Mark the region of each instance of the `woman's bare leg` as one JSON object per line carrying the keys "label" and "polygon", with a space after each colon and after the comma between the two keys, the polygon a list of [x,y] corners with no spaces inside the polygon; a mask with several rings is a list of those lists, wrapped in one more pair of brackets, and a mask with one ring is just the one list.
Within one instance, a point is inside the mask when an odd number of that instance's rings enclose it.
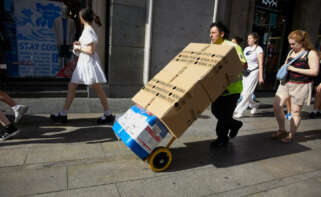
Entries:
{"label": "woman's bare leg", "polygon": [[10,122],[3,112],[0,112],[0,124],[1,122],[2,126],[6,126],[10,124]]}
{"label": "woman's bare leg", "polygon": [[68,85],[68,91],[67,96],[65,101],[64,110],[68,111],[74,99],[77,87],[78,87],[78,84],[77,84],[70,82]]}
{"label": "woman's bare leg", "polygon": [[7,104],[11,107],[15,106],[16,104],[16,102],[6,93],[0,90],[0,100],[6,103]]}
{"label": "woman's bare leg", "polygon": [[275,96],[273,107],[274,107],[274,112],[278,125],[280,131],[285,131],[285,116],[283,111],[283,107],[285,103],[289,97],[284,98],[278,97],[280,96]]}
{"label": "woman's bare leg", "polygon": [[99,83],[94,84],[92,85],[93,89],[98,96],[100,100],[103,107],[104,111],[107,111],[109,108],[107,100],[107,97],[103,89],[101,84]]}

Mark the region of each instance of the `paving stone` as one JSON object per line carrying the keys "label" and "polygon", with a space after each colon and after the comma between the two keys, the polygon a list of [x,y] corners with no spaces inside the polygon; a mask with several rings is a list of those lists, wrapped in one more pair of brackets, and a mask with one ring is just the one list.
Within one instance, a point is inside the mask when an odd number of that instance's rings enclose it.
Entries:
{"label": "paving stone", "polygon": [[293,155],[281,157],[276,158],[272,158],[265,160],[259,161],[258,164],[262,169],[264,171],[276,178],[280,178],[292,176],[296,174],[299,174],[312,171],[315,168],[312,168],[304,161],[300,159]]}
{"label": "paving stone", "polygon": [[302,161],[303,165],[304,165],[312,169],[321,169],[321,158],[320,149],[315,149],[317,150],[312,150],[304,152],[299,153],[294,155],[298,160]]}
{"label": "paving stone", "polygon": [[200,176],[193,172],[189,172],[187,173],[168,176],[162,176],[155,178],[138,180],[129,182],[117,183],[117,187],[119,188],[120,195],[123,197],[129,197],[133,196],[148,197],[152,196],[155,197],[173,197],[182,196],[187,197],[202,196],[207,195],[213,193],[212,186],[203,183],[204,177]]}
{"label": "paving stone", "polygon": [[60,192],[58,192],[43,194],[36,195],[35,197],[101,197],[105,196],[112,197],[119,197],[119,195],[117,189],[115,185],[106,185],[102,186],[93,187],[77,189],[72,190],[68,190]]}
{"label": "paving stone", "polygon": [[251,195],[246,196],[249,197],[265,197],[276,196],[289,197],[298,196],[311,197],[315,197],[320,196],[321,192],[321,183],[316,181],[312,179],[306,181],[282,187],[281,187],[263,192]]}
{"label": "paving stone", "polygon": [[42,194],[35,195],[32,197],[69,197],[68,195],[68,191],[63,191],[59,192],[55,192]]}
{"label": "paving stone", "polygon": [[0,149],[0,153],[1,157],[0,162],[0,167],[4,167],[13,166],[23,165],[27,154],[27,148],[14,148],[12,149]]}
{"label": "paving stone", "polygon": [[69,144],[61,144],[54,146],[54,145],[46,147],[34,147],[30,148],[30,152],[28,153],[28,157],[26,162],[27,164],[31,164],[45,162],[51,162],[64,161],[81,159],[90,158],[103,157],[104,155],[102,148],[100,144],[73,144],[75,145]]}
{"label": "paving stone", "polygon": [[38,170],[26,170],[9,173],[4,173],[0,174],[0,196],[5,197],[23,196],[47,192],[59,191],[62,190],[67,189],[67,177],[66,168],[46,168]]}
{"label": "paving stone", "polygon": [[109,184],[121,181],[127,181],[149,177],[155,176],[153,172],[149,168],[143,161],[138,159],[134,160],[133,159],[125,161],[103,162],[85,165],[73,166],[68,167],[68,177],[69,177],[68,181],[69,188],[76,188],[92,186],[96,185]]}
{"label": "paving stone", "polygon": [[203,177],[201,183],[207,185],[211,186],[214,191],[218,193],[235,189],[252,185],[258,184],[264,182],[270,181],[274,179],[274,177],[267,173],[262,171],[260,167],[254,164],[245,164],[247,165],[242,165],[214,170],[210,168],[198,171],[196,171],[197,176]]}
{"label": "paving stone", "polygon": [[115,155],[120,155],[127,154],[125,155],[135,154],[121,141],[113,141],[115,142],[110,142],[102,143],[103,150],[106,156]]}

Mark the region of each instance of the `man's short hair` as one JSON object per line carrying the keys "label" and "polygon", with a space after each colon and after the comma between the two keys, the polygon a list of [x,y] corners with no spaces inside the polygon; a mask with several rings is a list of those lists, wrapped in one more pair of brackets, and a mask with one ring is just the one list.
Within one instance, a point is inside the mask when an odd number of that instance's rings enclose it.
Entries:
{"label": "man's short hair", "polygon": [[230,36],[229,35],[230,32],[226,25],[225,25],[221,22],[215,22],[211,24],[210,29],[213,27],[217,27],[219,31],[220,32],[224,32],[224,34],[223,38],[226,39]]}

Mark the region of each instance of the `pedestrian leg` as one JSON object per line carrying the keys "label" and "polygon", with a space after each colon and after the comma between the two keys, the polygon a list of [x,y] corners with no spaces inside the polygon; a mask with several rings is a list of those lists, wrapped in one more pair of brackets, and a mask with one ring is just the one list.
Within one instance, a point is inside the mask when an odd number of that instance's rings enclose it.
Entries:
{"label": "pedestrian leg", "polygon": [[274,112],[278,125],[279,128],[278,131],[277,131],[272,134],[272,138],[277,138],[281,137],[286,133],[285,126],[285,116],[283,111],[283,107],[286,101],[289,97],[281,97],[276,95],[275,97],[273,106]]}
{"label": "pedestrian leg", "polygon": [[258,82],[258,70],[257,70],[250,72],[249,76],[245,77],[243,77],[244,84],[242,92],[242,100],[238,103],[236,108],[235,109],[235,113],[234,117],[237,118],[241,118],[248,107],[249,106],[252,95],[254,92]]}
{"label": "pedestrian leg", "polygon": [[0,122],[3,126],[3,127],[0,131],[0,140],[3,141],[8,139],[11,138],[16,135],[20,132],[17,127],[16,127],[11,123],[10,122],[7,117],[6,117],[4,113],[0,112]]}
{"label": "pedestrian leg", "polygon": [[92,86],[95,92],[98,96],[100,100],[104,110],[104,113],[102,117],[98,119],[97,120],[97,124],[112,124],[114,122],[115,118],[114,114],[113,116],[110,109],[109,108],[107,100],[107,97],[103,89],[101,84],[99,83],[95,83],[97,84],[93,84]]}
{"label": "pedestrian leg", "polygon": [[63,109],[67,111],[68,111],[74,99],[77,87],[78,87],[78,84],[77,84],[70,82],[68,85],[68,91],[67,96],[65,102],[64,108]]}
{"label": "pedestrian leg", "polygon": [[65,104],[62,110],[59,112],[55,114],[51,114],[50,117],[54,122],[65,123],[66,123],[68,118],[67,117],[68,111],[74,99],[77,87],[79,85],[71,82],[68,84],[68,91],[67,96],[65,100]]}

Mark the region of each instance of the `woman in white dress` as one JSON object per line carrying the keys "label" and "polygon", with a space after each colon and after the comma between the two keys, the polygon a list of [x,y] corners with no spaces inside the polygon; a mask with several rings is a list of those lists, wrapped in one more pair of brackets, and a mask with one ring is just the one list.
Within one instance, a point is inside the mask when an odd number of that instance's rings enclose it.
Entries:
{"label": "woman in white dress", "polygon": [[92,23],[94,20],[97,25],[101,26],[101,23],[99,17],[95,15],[91,8],[88,8],[81,10],[79,14],[81,23],[84,25],[83,31],[78,41],[74,42],[73,50],[74,54],[79,56],[78,60],[77,65],[73,73],[71,81],[68,86],[68,92],[64,107],[61,111],[56,114],[53,114],[49,117],[56,122],[67,123],[67,114],[70,107],[75,96],[76,89],[79,84],[91,85],[93,89],[97,94],[100,99],[102,105],[104,110],[103,116],[97,120],[97,124],[113,123],[116,117],[110,113],[112,112],[109,109],[105,92],[103,91],[102,84],[107,82],[106,78],[102,69],[101,68],[99,58],[95,50],[95,45],[98,41],[97,35],[92,27]]}
{"label": "woman in white dress", "polygon": [[241,95],[242,99],[238,104],[236,108],[234,113],[235,113],[234,117],[237,118],[241,118],[248,107],[248,106],[252,107],[251,114],[255,114],[257,106],[255,102],[252,98],[252,96],[258,83],[262,84],[263,82],[264,84],[263,75],[263,49],[258,45],[259,37],[257,33],[250,33],[248,36],[248,44],[249,46],[245,48],[244,52],[247,63],[247,69],[250,73],[247,76],[243,75],[243,89]]}

